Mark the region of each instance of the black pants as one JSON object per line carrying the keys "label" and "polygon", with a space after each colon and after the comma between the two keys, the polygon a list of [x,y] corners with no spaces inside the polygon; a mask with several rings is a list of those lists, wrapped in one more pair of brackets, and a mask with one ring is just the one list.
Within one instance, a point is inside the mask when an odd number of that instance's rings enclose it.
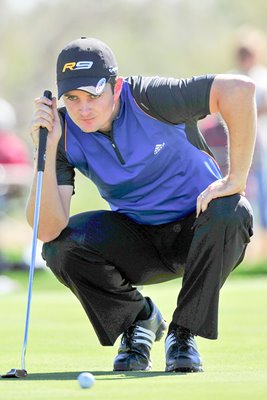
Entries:
{"label": "black pants", "polygon": [[120,334],[132,324],[144,306],[145,300],[135,286],[158,283],[183,276],[182,287],[179,294],[176,308],[173,315],[173,322],[190,329],[191,333],[210,339],[217,339],[219,292],[228,275],[243,259],[246,247],[252,233],[252,212],[248,201],[239,194],[213,200],[206,211],[195,220],[195,213],[182,220],[166,224],[154,226],[137,224],[126,216],[112,211],[85,212],[71,217],[68,225],[57,239],[45,244],[43,248],[43,255],[48,265],[59,280],[65,285],[70,288],[80,301],[96,332],[102,345],[112,345]]}

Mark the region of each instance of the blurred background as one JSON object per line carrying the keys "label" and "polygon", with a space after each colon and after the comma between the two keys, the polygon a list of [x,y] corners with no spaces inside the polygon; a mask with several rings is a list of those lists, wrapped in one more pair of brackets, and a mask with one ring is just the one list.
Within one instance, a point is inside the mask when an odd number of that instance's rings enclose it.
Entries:
{"label": "blurred background", "polygon": [[[258,108],[261,124],[256,154],[248,185],[248,196],[255,210],[255,233],[242,269],[248,273],[267,273],[267,238],[266,201],[267,169],[266,160],[267,138],[266,107],[267,79],[267,53],[265,45],[267,5],[266,0],[255,0],[251,2],[223,0],[114,0],[0,0],[0,158],[0,240],[0,273],[12,269],[28,268],[32,231],[27,225],[24,215],[24,210],[32,174],[32,147],[28,131],[33,109],[33,100],[49,88],[56,95],[55,76],[55,64],[58,53],[68,42],[81,36],[97,37],[107,43],[116,53],[120,75],[156,75],[182,77],[211,73],[240,72],[252,76],[257,82],[257,92]],[[201,127],[223,170],[227,163],[226,129],[219,115],[201,122]],[[87,209],[108,208],[93,186],[79,176],[77,190],[73,200],[72,213]],[[40,256],[36,263],[42,268],[42,261]],[[9,148],[9,155],[3,154]]]}

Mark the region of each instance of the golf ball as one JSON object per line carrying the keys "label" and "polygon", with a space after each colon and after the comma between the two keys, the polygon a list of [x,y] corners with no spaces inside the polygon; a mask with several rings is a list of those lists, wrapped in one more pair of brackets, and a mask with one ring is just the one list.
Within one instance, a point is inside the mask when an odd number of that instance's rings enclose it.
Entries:
{"label": "golf ball", "polygon": [[88,372],[83,372],[79,374],[78,379],[79,384],[81,388],[90,388],[94,385],[95,379],[94,375]]}

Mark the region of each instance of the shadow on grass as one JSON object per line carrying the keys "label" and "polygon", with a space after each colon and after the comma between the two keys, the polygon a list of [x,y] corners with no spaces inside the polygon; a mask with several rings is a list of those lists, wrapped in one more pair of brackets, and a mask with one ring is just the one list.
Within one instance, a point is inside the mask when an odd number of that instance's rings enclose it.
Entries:
{"label": "shadow on grass", "polygon": [[[168,373],[161,371],[156,371],[152,372],[148,371],[144,372],[140,371],[119,372],[107,371],[90,371],[97,379],[102,380],[110,380],[133,379],[139,379],[156,377],[163,376],[167,377],[168,376],[186,375],[186,373]],[[15,378],[11,381],[20,381],[24,380],[29,381],[48,381],[67,380],[76,380],[78,376],[82,371],[74,371],[70,372],[61,372],[39,373],[29,373],[27,377],[20,379]],[[5,381],[9,381],[12,379],[5,379]]]}

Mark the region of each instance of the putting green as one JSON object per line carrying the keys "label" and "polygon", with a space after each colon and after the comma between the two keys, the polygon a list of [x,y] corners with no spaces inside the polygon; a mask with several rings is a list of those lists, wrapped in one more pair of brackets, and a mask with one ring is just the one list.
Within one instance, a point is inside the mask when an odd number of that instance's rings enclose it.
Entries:
{"label": "putting green", "polygon": [[[238,279],[234,277],[228,281],[222,291],[220,307],[220,335],[218,341],[209,341],[197,337],[198,346],[203,359],[205,372],[198,374],[164,374],[164,341],[155,344],[152,351],[153,370],[149,372],[139,372],[119,373],[112,372],[112,363],[118,343],[113,347],[103,347],[99,345],[93,330],[75,297],[56,282],[53,276],[46,272],[36,272],[33,291],[29,339],[26,357],[26,367],[29,374],[26,379],[8,380],[0,379],[0,400],[50,400],[94,398],[100,400],[136,399],[136,398],[157,400],[168,399],[172,397],[183,400],[203,399],[224,400],[265,400],[267,391],[267,315],[266,311],[267,297],[267,278]],[[12,368],[21,368],[20,356],[23,338],[27,291],[25,286],[26,276],[19,278],[22,285],[21,289],[14,293],[0,296],[1,318],[0,345],[0,373],[5,373]],[[170,321],[172,311],[176,302],[176,293],[180,286],[179,280],[143,288],[143,293],[152,297],[159,307],[166,319]],[[95,385],[90,389],[80,389],[76,377],[83,371],[88,371],[94,374],[96,379]]]}

